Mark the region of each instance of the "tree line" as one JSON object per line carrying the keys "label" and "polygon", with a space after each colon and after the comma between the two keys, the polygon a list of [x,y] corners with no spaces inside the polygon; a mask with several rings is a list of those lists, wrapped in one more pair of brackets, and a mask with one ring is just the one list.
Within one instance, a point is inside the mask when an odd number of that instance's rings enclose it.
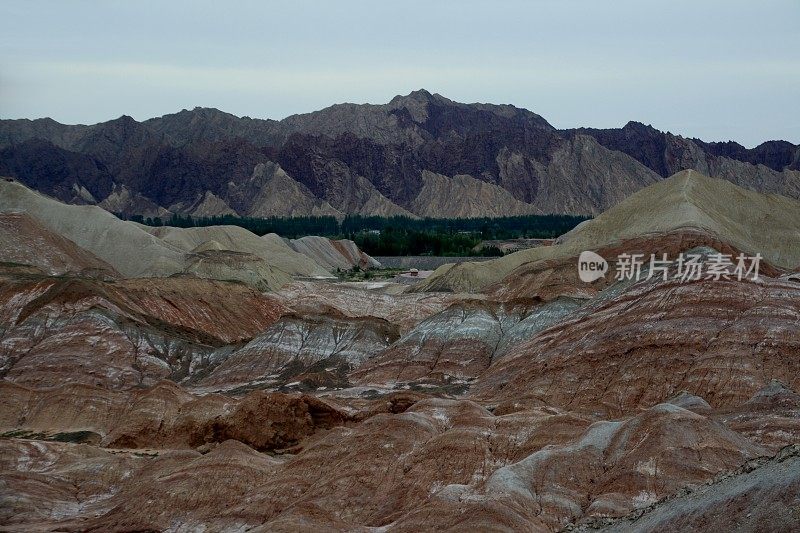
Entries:
{"label": "tree line", "polygon": [[413,218],[400,216],[388,217],[349,215],[340,220],[331,216],[278,217],[258,218],[227,215],[207,217],[196,217],[174,214],[165,219],[132,215],[129,220],[152,226],[197,227],[216,225],[233,225],[242,227],[258,235],[274,233],[287,238],[295,238],[310,235],[352,239],[362,250],[371,255],[387,256],[394,255],[434,255],[453,256],[476,255],[499,255],[501,251],[490,247],[477,254],[473,248],[483,240],[526,238],[554,238],[572,229],[587,217],[567,215],[532,215],[492,218],[449,219],[445,218]]}

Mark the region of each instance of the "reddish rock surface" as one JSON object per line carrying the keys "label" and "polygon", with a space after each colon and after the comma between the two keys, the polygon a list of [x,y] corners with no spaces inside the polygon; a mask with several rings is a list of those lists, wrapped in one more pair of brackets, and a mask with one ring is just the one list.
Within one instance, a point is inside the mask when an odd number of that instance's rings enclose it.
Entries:
{"label": "reddish rock surface", "polygon": [[329,429],[350,420],[351,416],[336,406],[312,396],[255,391],[239,399],[218,395],[192,395],[173,383],[165,382],[153,388],[136,391],[112,391],[81,385],[70,385],[46,389],[33,389],[5,382],[0,385],[3,395],[0,429],[8,434],[49,436],[74,434],[75,439],[92,441],[111,448],[196,448],[234,438],[260,451],[286,448],[295,445],[319,428]]}
{"label": "reddish rock surface", "polygon": [[[611,275],[590,285],[577,280],[574,257],[524,263],[477,294],[409,293],[405,287],[386,283],[295,282],[269,296],[245,285],[182,276],[160,279],[118,279],[91,271],[92,258],[73,257],[68,244],[55,241],[52,253],[22,265],[3,264],[0,274],[0,529],[12,531],[286,531],[557,530],[585,529],[682,531],[704,529],[792,530],[800,516],[800,283],[793,274],[762,264],[760,280],[614,282]],[[598,250],[608,258],[621,253],[737,252],[722,237],[689,228],[666,234],[641,235]]]}
{"label": "reddish rock surface", "polygon": [[296,386],[305,389],[319,389],[347,385],[349,372],[394,342],[399,336],[397,327],[382,319],[370,317],[352,318],[332,310],[323,315],[308,315],[286,314],[241,348],[235,350],[218,363],[209,374],[196,382],[196,387],[207,389],[219,388],[228,390],[245,387],[262,387]]}
{"label": "reddish rock surface", "polygon": [[276,320],[286,309],[282,304],[243,285],[187,278],[128,280],[112,282],[85,279],[0,275],[0,317],[4,323],[0,331],[0,373],[6,380],[40,386],[49,386],[71,381],[113,388],[125,388],[152,384],[163,378],[181,380],[198,367],[203,367],[205,359],[220,346],[249,339]]}
{"label": "reddish rock surface", "polygon": [[471,393],[474,397],[497,402],[517,402],[528,400],[565,408],[617,416],[667,400],[682,390],[702,397],[714,407],[732,406],[744,402],[775,378],[795,390],[800,387],[800,331],[797,326],[800,315],[800,283],[764,277],[757,281],[640,282],[615,297],[596,299],[557,325],[514,347],[511,354],[487,370],[473,386]]}
{"label": "reddish rock surface", "polygon": [[[691,485],[703,485],[769,452],[708,414],[703,415],[672,404],[661,404],[622,419],[607,421],[550,408],[536,408],[498,416],[471,401],[418,398],[401,412],[374,413],[366,418],[345,416],[341,410],[311,398],[258,393],[219,409],[212,440],[190,449],[200,441],[163,440],[168,430],[138,433],[139,441],[118,442],[139,447],[119,450],[45,440],[0,439],[0,479],[6,489],[3,520],[7,525],[29,524],[73,530],[166,529],[178,518],[184,526],[223,529],[260,526],[266,530],[284,530],[301,527],[346,530],[362,526],[385,527],[392,531],[485,526],[554,532],[571,523],[592,524],[606,516],[622,517],[637,509],[645,509]],[[174,414],[162,414],[166,426],[215,409],[205,399],[185,399]],[[157,398],[174,398],[176,392],[162,387],[139,397],[151,407],[130,406],[128,413],[149,412]],[[269,456],[255,449],[271,449],[298,442],[288,455]],[[747,482],[730,488],[752,499]],[[209,424],[195,423],[196,436],[209,428]],[[100,467],[105,474],[91,478],[89,472]],[[797,484],[796,471],[785,482]],[[191,405],[206,401],[203,409]]]}
{"label": "reddish rock surface", "polygon": [[23,212],[0,212],[0,261],[33,266],[50,275],[57,275],[69,273],[103,277],[117,277],[120,275],[113,267],[59,234],[52,232],[34,218]]}

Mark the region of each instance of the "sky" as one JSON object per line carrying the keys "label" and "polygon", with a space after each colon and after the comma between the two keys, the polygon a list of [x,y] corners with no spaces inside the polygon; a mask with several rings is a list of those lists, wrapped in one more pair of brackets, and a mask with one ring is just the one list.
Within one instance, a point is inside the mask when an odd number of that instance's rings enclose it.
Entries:
{"label": "sky", "polygon": [[413,1],[178,1],[0,0],[0,118],[53,118],[64,123],[95,123],[128,114],[139,120],[200,106],[217,108],[241,116],[277,119],[343,102],[386,103],[394,96],[422,88],[461,102],[508,103],[535,111],[557,127],[619,127],[633,119],[670,132],[711,141],[736,140],[749,148],[771,138],[800,143],[800,0],[674,0],[657,2],[646,0],[461,1],[439,0]]}

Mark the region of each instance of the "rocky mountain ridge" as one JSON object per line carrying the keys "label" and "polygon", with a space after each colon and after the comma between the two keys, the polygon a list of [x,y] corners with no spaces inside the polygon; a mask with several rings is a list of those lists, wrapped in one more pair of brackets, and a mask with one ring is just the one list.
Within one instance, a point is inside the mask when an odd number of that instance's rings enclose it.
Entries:
{"label": "rocky mountain ridge", "polygon": [[638,190],[680,170],[691,169],[729,180],[746,188],[800,198],[800,147],[784,141],[770,141],[750,150],[735,143],[711,143],[684,138],[633,121],[622,128],[603,130],[585,128],[559,131],[535,113],[509,105],[462,104],[421,89],[383,104],[339,104],[311,113],[291,116],[281,121],[241,118],[215,109],[197,108],[139,122],[128,116],[93,125],[64,125],[50,119],[0,121],[0,174],[12,176],[31,187],[67,202],[98,205],[124,215],[164,216],[173,213],[206,216],[224,214],[259,217],[344,214],[469,217],[532,213],[598,214]]}

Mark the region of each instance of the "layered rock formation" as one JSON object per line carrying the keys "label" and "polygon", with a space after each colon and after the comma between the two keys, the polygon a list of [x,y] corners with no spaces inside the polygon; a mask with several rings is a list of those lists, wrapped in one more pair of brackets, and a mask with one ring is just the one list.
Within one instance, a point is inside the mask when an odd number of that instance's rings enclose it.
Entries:
{"label": "layered rock formation", "polygon": [[[115,531],[120,530],[404,531],[469,529],[540,531],[734,529],[793,530],[797,522],[800,422],[800,279],[796,270],[799,228],[797,201],[748,192],[723,181],[685,173],[653,185],[550,245],[509,255],[476,272],[474,264],[442,270],[434,283],[422,282],[421,291],[388,282],[342,283],[324,279],[293,280],[268,295],[244,284],[187,276],[128,279],[102,262],[37,219],[14,213],[0,218],[17,259],[0,267],[0,528],[11,530]],[[283,266],[302,256],[277,237],[258,238],[230,228],[144,229],[131,227],[202,266],[238,257],[247,273],[288,247]],[[615,280],[616,258],[621,252],[675,256],[690,251],[706,266],[716,254],[762,253],[760,277],[678,280],[672,263],[665,277]],[[577,278],[577,254],[588,248],[611,260],[609,274],[589,284]],[[333,261],[335,242],[306,239],[307,253]],[[13,230],[52,250],[36,255]],[[428,106],[409,109],[412,117],[431,117]],[[517,110],[490,108],[512,118]],[[223,131],[228,123],[220,116],[214,122]],[[348,261],[362,257],[348,248]]]}
{"label": "layered rock formation", "polygon": [[[453,527],[500,527],[550,532],[575,523],[590,527],[635,512],[667,529],[683,523],[698,523],[697,509],[714,525],[723,519],[714,504],[734,506],[735,516],[745,516],[734,502],[745,502],[751,513],[774,509],[767,522],[779,530],[793,524],[792,500],[796,484],[796,451],[789,447],[772,459],[761,458],[769,452],[706,415],[666,403],[615,421],[595,420],[548,407],[496,416],[471,401],[420,399],[402,412],[373,414],[358,423],[359,415],[346,415],[333,405],[312,398],[254,393],[238,401],[216,397],[191,398],[165,387],[142,392],[126,412],[133,418],[124,430],[105,433],[118,402],[108,397],[94,423],[83,425],[104,433],[111,449],[53,441],[84,438],[84,434],[52,431],[71,427],[21,403],[13,408],[32,415],[31,425],[51,428],[36,441],[13,439],[0,441],[0,475],[14,494],[0,517],[6,525],[90,529],[166,529],[178,521],[185,527],[211,527],[222,530],[257,526],[274,531],[305,527],[345,530],[363,525],[399,531]],[[6,388],[4,398],[26,396],[32,406],[38,392]],[[263,455],[257,449],[275,449],[300,441],[289,454]],[[687,482],[701,488],[680,493]],[[74,405],[89,396],[72,394]],[[89,472],[99,467],[104,474],[90,478]]]}
{"label": "layered rock formation", "polygon": [[539,115],[510,105],[462,104],[421,89],[381,105],[338,104],[316,112],[288,117],[281,121],[241,118],[214,109],[196,108],[138,123],[127,115],[101,124],[68,126],[49,119],[0,121],[0,175],[9,175],[42,192],[68,202],[100,205],[116,213],[161,216],[172,213],[200,216],[231,214],[254,217],[344,214],[467,217],[546,213],[594,215],[606,210],[638,190],[682,170],[691,169],[755,190],[800,198],[800,147],[784,141],[769,141],[749,151],[736,143],[708,143],[661,132],[633,121],[621,129],[558,131]]}
{"label": "layered rock formation", "polygon": [[349,372],[396,341],[399,335],[396,327],[381,319],[373,318],[349,318],[329,311],[323,315],[284,316],[241,348],[219,355],[220,360],[209,374],[198,381],[197,385],[203,388],[274,387],[282,385],[296,386],[315,390],[347,386]]}
{"label": "layered rock formation", "polygon": [[165,377],[178,381],[208,366],[207,359],[219,347],[249,339],[276,320],[286,310],[279,302],[243,285],[196,279],[177,278],[107,282],[98,280],[46,277],[41,275],[5,273],[0,278],[0,306],[3,322],[0,332],[3,348],[0,358],[0,372],[5,380],[38,385],[53,385],[67,381],[117,388],[127,388],[155,383]]}

